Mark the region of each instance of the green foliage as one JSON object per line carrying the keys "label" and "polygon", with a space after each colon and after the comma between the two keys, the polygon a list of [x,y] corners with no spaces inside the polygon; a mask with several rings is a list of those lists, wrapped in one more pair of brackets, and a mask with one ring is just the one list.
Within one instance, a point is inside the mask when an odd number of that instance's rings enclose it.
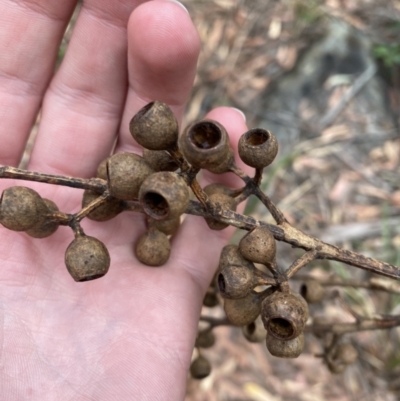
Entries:
{"label": "green foliage", "polygon": [[400,42],[395,44],[378,44],[373,47],[373,54],[377,59],[382,61],[387,68],[391,68],[397,65],[400,65]]}
{"label": "green foliage", "polygon": [[322,12],[320,8],[321,0],[296,0],[294,3],[294,12],[297,20],[299,20],[304,23],[309,24],[316,22],[322,16]]}

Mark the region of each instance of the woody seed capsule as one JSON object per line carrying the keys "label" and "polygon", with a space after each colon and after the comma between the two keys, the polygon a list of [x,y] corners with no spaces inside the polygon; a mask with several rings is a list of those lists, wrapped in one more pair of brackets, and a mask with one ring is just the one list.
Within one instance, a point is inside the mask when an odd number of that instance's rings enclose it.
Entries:
{"label": "woody seed capsule", "polygon": [[277,291],[265,299],[262,303],[261,316],[265,327],[269,335],[281,340],[290,340],[296,338],[303,330],[308,318],[308,306],[306,302],[301,296],[300,294],[292,293],[285,293]]}
{"label": "woody seed capsule", "polygon": [[[26,231],[27,234],[34,238],[45,238],[53,234],[57,230],[59,226],[58,222],[52,221],[49,216],[45,216],[39,224],[29,230]],[[49,215],[58,211],[59,210],[56,204],[50,200],[43,198],[43,200],[47,208],[47,214]]]}
{"label": "woody seed capsule", "polygon": [[145,179],[154,172],[141,156],[130,153],[120,153],[112,156],[108,159],[107,166],[107,177],[110,194],[114,197],[121,200],[133,200],[138,199],[139,189]]}
{"label": "woody seed capsule", "polygon": [[239,141],[238,149],[241,160],[246,164],[252,167],[261,169],[272,163],[278,152],[278,143],[274,135],[270,132],[261,128],[254,128],[242,135]]}
{"label": "woody seed capsule", "polygon": [[159,101],[154,101],[143,107],[131,120],[129,128],[134,139],[142,146],[147,149],[154,150],[167,150],[175,147],[178,139],[179,130],[177,121],[172,111],[166,104]]}
{"label": "woody seed capsule", "polygon": [[243,298],[237,299],[224,299],[224,309],[228,319],[233,324],[237,326],[244,326],[249,324],[255,321],[260,314],[261,308],[261,299],[260,294],[252,290],[248,295]]}
{"label": "woody seed capsule", "polygon": [[233,162],[233,152],[230,147],[229,138],[225,129],[222,125],[215,121],[206,119],[195,123],[188,126],[180,138],[179,147],[185,158],[193,167],[201,169],[206,169],[216,174],[220,174],[228,171]]}
{"label": "woody seed capsule", "polygon": [[171,172],[158,172],[151,175],[145,179],[140,188],[139,195],[139,200],[145,213],[152,218],[156,220],[169,220],[178,218],[186,209],[189,203],[189,191],[186,182],[178,174]]}
{"label": "woody seed capsule", "polygon": [[110,257],[107,249],[103,243],[94,237],[83,235],[74,239],[67,248],[65,255],[65,261],[67,269],[75,281],[80,282],[93,280],[104,276],[108,271],[110,264]]}
{"label": "woody seed capsule", "polygon": [[0,199],[0,223],[7,228],[14,231],[26,231],[33,228],[42,222],[48,211],[45,203],[39,194],[35,191],[29,188],[21,186],[15,186],[5,189],[3,192]]}
{"label": "woody seed capsule", "polygon": [[242,255],[247,259],[255,263],[261,263],[259,264],[269,265],[274,261],[276,253],[276,244],[274,236],[268,228],[264,226],[258,226],[244,236],[241,240],[239,244],[239,249]]}
{"label": "woody seed capsule", "polygon": [[260,316],[254,321],[242,327],[242,330],[243,334],[248,341],[254,343],[259,343],[265,340],[267,335],[267,333],[265,329]]}
{"label": "woody seed capsule", "polygon": [[282,358],[297,358],[302,352],[304,348],[304,334],[300,333],[297,337],[290,340],[284,340],[278,339],[268,333],[266,338],[266,342],[267,348],[271,354],[271,355]]}
{"label": "woody seed capsule", "polygon": [[211,372],[211,367],[210,363],[206,358],[202,356],[198,356],[191,364],[190,369],[191,376],[195,379],[202,379],[208,376]]}

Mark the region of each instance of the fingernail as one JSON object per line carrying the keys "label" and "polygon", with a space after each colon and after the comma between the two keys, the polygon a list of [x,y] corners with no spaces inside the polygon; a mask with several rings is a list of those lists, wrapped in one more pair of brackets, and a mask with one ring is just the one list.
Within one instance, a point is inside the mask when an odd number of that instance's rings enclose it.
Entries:
{"label": "fingernail", "polygon": [[233,107],[230,108],[238,112],[242,117],[244,121],[245,123],[246,121],[246,117],[244,113],[244,112],[237,108]]}
{"label": "fingernail", "polygon": [[183,4],[176,0],[167,0],[178,5],[183,9],[189,14],[188,10],[187,9]]}

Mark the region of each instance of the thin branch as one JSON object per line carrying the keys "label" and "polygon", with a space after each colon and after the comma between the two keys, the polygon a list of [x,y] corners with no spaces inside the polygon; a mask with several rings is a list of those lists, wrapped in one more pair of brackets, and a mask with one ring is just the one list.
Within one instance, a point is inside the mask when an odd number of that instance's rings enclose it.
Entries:
{"label": "thin branch", "polygon": [[318,253],[315,249],[305,253],[299,258],[293,262],[286,272],[286,276],[288,280],[290,278],[295,274],[299,271],[299,270],[318,257]]}
{"label": "thin branch", "polygon": [[352,323],[343,323],[321,324],[317,324],[309,325],[305,327],[305,332],[320,333],[332,333],[336,335],[342,335],[348,333],[371,330],[376,330],[389,329],[395,327],[400,326],[400,316],[394,316],[380,319],[362,319],[361,321]]}
{"label": "thin branch", "polygon": [[107,190],[101,195],[95,199],[85,207],[80,210],[80,211],[73,216],[76,221],[80,221],[89,214],[97,208],[106,202],[111,196],[108,190]]}
{"label": "thin branch", "polygon": [[107,189],[107,183],[105,180],[98,178],[92,178],[86,179],[64,176],[39,173],[7,166],[0,168],[0,178],[6,178],[30,181],[39,182],[55,185],[59,185],[83,189],[87,189],[102,193]]}
{"label": "thin branch", "polygon": [[[254,185],[254,192],[270,211],[279,225],[269,224],[255,219],[250,216],[242,215],[231,210],[225,210],[221,208],[210,208],[215,210],[206,210],[199,202],[191,201],[185,213],[206,217],[211,217],[219,221],[244,230],[251,230],[257,226],[267,226],[276,240],[285,242],[297,248],[301,248],[307,251],[317,251],[319,259],[334,260],[381,275],[396,279],[400,279],[400,268],[356,253],[325,243],[318,239],[308,235],[292,226],[285,220],[282,214],[270,200],[254,183],[252,179],[236,168],[234,172],[240,174],[248,185]],[[98,178],[82,179],[64,176],[44,174],[22,170],[11,167],[1,167],[0,172],[0,178],[9,178],[20,179],[92,190],[103,194],[108,188],[106,181]],[[143,211],[134,201],[127,209],[132,210]]]}
{"label": "thin branch", "polygon": [[343,279],[337,276],[332,277],[328,278],[316,277],[312,275],[296,275],[291,279],[302,281],[312,280],[316,280],[323,286],[333,286],[346,287],[363,288],[373,290],[378,290],[396,294],[400,294],[400,285],[395,282],[376,277],[373,277],[368,280],[363,280],[363,281],[351,279]]}

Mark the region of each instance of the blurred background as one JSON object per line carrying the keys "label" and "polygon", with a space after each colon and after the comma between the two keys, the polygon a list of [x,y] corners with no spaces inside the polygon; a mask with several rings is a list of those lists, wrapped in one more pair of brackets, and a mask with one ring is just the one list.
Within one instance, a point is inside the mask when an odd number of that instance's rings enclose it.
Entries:
{"label": "blurred background", "polygon": [[[201,118],[213,107],[223,105],[237,107],[245,113],[250,128],[260,126],[274,132],[280,144],[279,158],[264,172],[263,189],[283,211],[287,219],[299,229],[332,243],[400,266],[400,1],[372,0],[247,0],[181,0],[190,13],[202,39],[202,51],[193,93],[187,109],[186,123]],[[359,350],[359,360],[342,374],[332,375],[317,355],[322,349],[319,340],[310,334],[306,335],[306,351],[296,360],[283,360],[271,356],[263,344],[250,344],[244,338],[240,329],[220,327],[214,330],[217,338],[216,345],[202,352],[214,366],[211,375],[201,381],[189,379],[187,401],[243,401],[400,400],[400,357],[399,340],[400,330],[360,332],[344,336]],[[400,314],[399,295],[361,289],[336,287],[327,289],[326,300],[310,308],[313,315],[326,316],[336,322],[351,322],[355,320],[332,296],[336,291],[351,309],[362,316],[370,317],[376,314]],[[372,275],[361,270],[333,262],[321,261],[311,263],[308,271],[317,277],[328,277],[333,273],[341,277],[368,280]],[[280,243],[278,263],[286,269],[300,252]],[[273,222],[258,202],[250,202],[245,213]],[[204,314],[218,313],[204,307]],[[293,282],[293,288],[297,289],[300,282]]]}

